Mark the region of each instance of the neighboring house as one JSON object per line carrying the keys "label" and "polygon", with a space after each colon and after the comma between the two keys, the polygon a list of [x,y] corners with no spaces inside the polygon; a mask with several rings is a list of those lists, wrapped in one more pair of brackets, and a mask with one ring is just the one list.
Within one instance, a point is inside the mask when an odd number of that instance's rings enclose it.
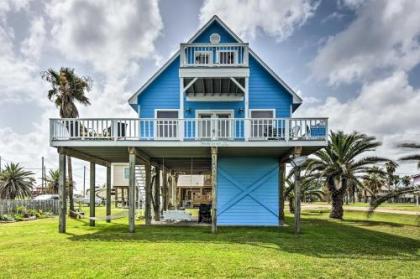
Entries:
{"label": "neighboring house", "polygon": [[[328,127],[327,117],[291,118],[302,103],[302,99],[244,42],[225,25],[216,15],[207,23],[187,42],[181,44],[179,49],[129,100],[129,105],[138,113],[138,118],[128,119],[51,119],[51,145],[59,148],[60,155],[69,155],[107,166],[114,162],[131,162],[138,165],[145,165],[145,180],[150,180],[149,165],[157,170],[182,174],[203,174],[212,175],[213,225],[252,225],[275,226],[282,222],[279,217],[279,205],[284,165],[291,155],[308,155],[327,145]],[[146,222],[150,222],[151,205],[146,203]],[[134,230],[134,218],[130,219],[130,231]],[[147,186],[146,191],[152,193]]]}
{"label": "neighboring house", "polygon": [[412,179],[412,185],[415,186],[420,186],[420,174],[415,174],[417,175],[413,175],[412,177],[413,181]]}

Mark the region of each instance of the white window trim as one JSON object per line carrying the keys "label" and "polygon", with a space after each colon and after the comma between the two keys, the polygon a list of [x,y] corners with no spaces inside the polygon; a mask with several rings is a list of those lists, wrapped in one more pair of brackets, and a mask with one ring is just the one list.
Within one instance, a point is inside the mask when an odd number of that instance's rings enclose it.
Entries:
{"label": "white window trim", "polygon": [[[201,109],[199,110],[195,110],[195,119],[199,119],[199,114],[203,114],[218,113],[223,113],[230,114],[232,120],[234,118],[234,114],[235,110],[231,109]],[[229,130],[230,128],[230,138],[234,138],[233,137],[234,125],[230,125]],[[196,122],[195,125],[196,137],[198,140],[198,121],[194,121]]]}
{"label": "white window trim", "polygon": [[[195,50],[194,53],[194,60],[192,64],[195,65],[213,65],[213,51],[205,50]],[[197,64],[196,62],[196,58],[198,54],[209,54],[209,63],[207,64]]]}
{"label": "white window trim", "polygon": [[220,53],[225,52],[233,52],[234,54],[234,64],[222,64],[225,65],[238,65],[239,63],[238,50],[234,49],[230,50],[225,49],[221,49],[216,51],[216,63],[219,64],[220,64]]}
{"label": "white window trim", "polygon": [[[177,137],[166,138],[164,137],[158,137],[157,134],[157,124],[158,118],[157,116],[158,112],[163,111],[174,111],[178,112],[178,118],[173,118],[175,121],[175,119],[179,120],[180,118],[180,109],[155,109],[154,115],[154,119],[155,119],[153,127],[154,139],[159,140],[172,140],[179,139],[181,131],[180,130],[180,124],[178,120],[177,129],[178,129],[177,133]],[[165,119],[164,117],[163,119]]]}

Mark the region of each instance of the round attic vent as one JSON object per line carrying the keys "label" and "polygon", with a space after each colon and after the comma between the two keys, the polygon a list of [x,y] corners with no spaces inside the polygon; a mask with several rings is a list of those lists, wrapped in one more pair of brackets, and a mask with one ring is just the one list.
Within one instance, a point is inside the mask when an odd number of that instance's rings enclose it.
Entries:
{"label": "round attic vent", "polygon": [[216,44],[220,43],[221,38],[219,34],[218,33],[214,33],[210,35],[210,41],[212,44]]}

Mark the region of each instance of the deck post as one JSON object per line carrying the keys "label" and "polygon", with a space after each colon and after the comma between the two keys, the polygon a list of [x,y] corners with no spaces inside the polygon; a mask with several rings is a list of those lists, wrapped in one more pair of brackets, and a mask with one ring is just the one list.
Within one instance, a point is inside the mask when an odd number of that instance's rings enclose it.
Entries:
{"label": "deck post", "polygon": [[89,204],[90,208],[90,223],[89,221],[90,226],[95,226],[95,175],[96,177],[95,171],[95,167],[96,167],[94,162],[90,162],[90,200]]}
{"label": "deck post", "polygon": [[106,222],[109,223],[111,222],[111,166],[109,165],[105,168],[107,169],[106,172]]}
{"label": "deck post", "polygon": [[284,223],[284,197],[283,195],[285,186],[286,174],[286,165],[284,162],[280,161],[279,164],[279,187],[278,191],[279,199],[279,211],[278,215],[279,221],[278,219],[279,226],[283,225]]}
{"label": "deck post", "polygon": [[151,202],[152,198],[151,171],[151,166],[149,162],[146,162],[145,165],[145,224],[150,226],[151,222]]}
{"label": "deck post", "polygon": [[155,167],[155,172],[154,189],[154,220],[156,221],[160,221],[160,169],[159,167]]}
{"label": "deck post", "polygon": [[[294,204],[295,202],[294,221],[294,230],[295,234],[299,234],[300,232],[300,227],[301,207],[301,203],[300,176],[300,166],[297,166],[293,169],[295,169],[294,175],[295,185],[294,189],[295,193],[295,199]],[[302,152],[302,148],[300,147],[295,147],[294,150],[294,158],[296,158],[300,156]]]}
{"label": "deck post", "polygon": [[135,230],[135,192],[136,188],[135,181],[135,173],[136,155],[134,149],[135,148],[130,148],[129,151],[129,180],[128,199],[128,203],[129,209],[128,214],[129,228],[129,232],[134,234]]}
{"label": "deck post", "polygon": [[217,147],[211,147],[211,161],[212,181],[212,206],[211,210],[212,224],[212,233],[216,233],[217,231],[217,179],[217,169],[218,151]]}
{"label": "deck post", "polygon": [[168,182],[167,169],[164,164],[163,166],[162,164],[162,192],[163,202],[162,211],[164,211],[168,210]]}
{"label": "deck post", "polygon": [[59,153],[59,186],[58,190],[59,198],[59,233],[65,233],[66,231],[66,223],[67,205],[67,201],[66,180],[66,157],[63,153]]}

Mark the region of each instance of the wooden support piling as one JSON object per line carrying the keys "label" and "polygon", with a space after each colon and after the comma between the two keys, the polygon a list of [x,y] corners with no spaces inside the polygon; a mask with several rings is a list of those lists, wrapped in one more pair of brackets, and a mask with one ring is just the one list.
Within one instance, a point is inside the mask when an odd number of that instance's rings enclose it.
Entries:
{"label": "wooden support piling", "polygon": [[90,208],[90,223],[89,221],[90,226],[95,226],[95,175],[96,177],[95,167],[96,167],[94,162],[90,162],[90,200],[89,204]]}
{"label": "wooden support piling", "polygon": [[156,221],[160,221],[160,169],[159,167],[155,167],[155,171],[156,175],[154,182],[154,220]]}
{"label": "wooden support piling", "polygon": [[129,224],[129,232],[134,234],[135,230],[135,194],[136,189],[135,180],[135,170],[136,158],[136,154],[130,150],[129,157],[129,181],[128,200],[129,212],[128,216]]}
{"label": "wooden support piling", "polygon": [[279,164],[279,187],[278,191],[279,199],[279,205],[278,222],[279,226],[283,225],[284,223],[284,199],[285,197],[283,195],[285,187],[286,173],[286,163],[280,161]]}
{"label": "wooden support piling", "polygon": [[151,202],[152,198],[151,171],[151,166],[149,162],[146,162],[145,165],[145,224],[150,226],[151,222]]}
{"label": "wooden support piling", "polygon": [[212,181],[212,207],[211,211],[212,223],[212,233],[216,233],[217,231],[217,179],[217,169],[218,151],[217,147],[211,147],[211,161]]}
{"label": "wooden support piling", "polygon": [[66,155],[59,153],[59,185],[58,189],[59,199],[59,233],[65,233],[66,231],[66,226],[67,204],[67,200],[66,179]]}
{"label": "wooden support piling", "polygon": [[[300,176],[300,166],[296,166],[295,169],[294,177],[295,182],[294,193],[295,191],[295,196],[294,223],[294,230],[296,234],[300,234],[300,227],[301,207],[301,203]],[[302,151],[302,147],[295,147],[294,150],[293,154],[294,158],[301,156]]]}
{"label": "wooden support piling", "polygon": [[106,222],[110,223],[111,221],[111,167],[109,164],[106,168]]}

